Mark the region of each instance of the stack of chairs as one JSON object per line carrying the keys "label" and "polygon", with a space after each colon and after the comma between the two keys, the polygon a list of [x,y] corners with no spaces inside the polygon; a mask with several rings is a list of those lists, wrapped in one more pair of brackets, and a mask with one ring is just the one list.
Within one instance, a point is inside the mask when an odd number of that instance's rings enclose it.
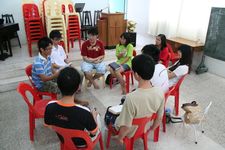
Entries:
{"label": "stack of chairs", "polygon": [[23,12],[24,22],[26,34],[27,39],[28,47],[29,56],[32,57],[32,43],[35,42],[36,42],[45,35],[44,29],[43,26],[41,16],[40,18],[39,13],[37,5],[33,3],[25,3],[21,6],[23,7]]}
{"label": "stack of chairs", "polygon": [[62,7],[63,5],[62,9],[65,8],[64,13],[63,11],[66,21],[67,32],[67,36],[68,44],[67,42],[68,50],[69,52],[70,47],[69,43],[71,43],[71,46],[73,49],[74,45],[74,40],[78,39],[79,43],[79,47],[81,51],[81,36],[80,29],[79,14],[74,11],[73,4],[71,3],[67,3],[69,4],[63,4]]}
{"label": "stack of chairs", "polygon": [[62,15],[61,2],[59,1],[53,1],[49,0],[47,1],[43,1],[44,3],[45,14],[45,19],[47,35],[53,30],[59,30],[62,35],[62,39],[64,43],[65,47],[65,50],[67,54],[68,52],[68,48],[66,42],[67,44],[66,30],[65,19],[63,15]]}

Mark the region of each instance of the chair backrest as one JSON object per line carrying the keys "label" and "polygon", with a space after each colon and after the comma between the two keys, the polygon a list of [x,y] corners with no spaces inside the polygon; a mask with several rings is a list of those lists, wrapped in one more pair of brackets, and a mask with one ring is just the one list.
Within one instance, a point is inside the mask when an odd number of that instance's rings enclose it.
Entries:
{"label": "chair backrest", "polygon": [[36,4],[23,4],[23,13],[24,19],[28,18],[39,17],[39,13],[38,8]]}
{"label": "chair backrest", "polygon": [[175,91],[179,90],[180,86],[184,79],[187,74],[186,74],[182,76],[181,76],[177,83],[174,85],[174,91]]}
{"label": "chair backrest", "polygon": [[92,26],[92,22],[91,11],[83,11],[82,14],[82,20],[81,25],[84,26]]}
{"label": "chair backrest", "polygon": [[164,94],[165,102],[167,100],[171,93],[175,88],[176,87],[172,87]]}
{"label": "chair backrest", "polygon": [[94,26],[98,25],[97,24],[97,19],[98,21],[101,17],[102,10],[95,10],[94,13]]}
{"label": "chair backrest", "polygon": [[29,65],[25,68],[25,72],[29,79],[30,83],[34,86],[33,82],[32,81],[32,64]]}
{"label": "chair backrest", "polygon": [[62,12],[64,15],[65,11],[65,5],[63,4],[61,6]]}
{"label": "chair backrest", "polygon": [[87,145],[85,149],[93,149],[94,147],[94,145],[90,137],[86,131],[72,129],[68,129],[55,126],[52,126],[53,129],[59,134],[63,137],[64,141],[63,147],[65,147],[62,149],[79,149],[74,144],[72,138],[80,138],[84,140],[85,140],[86,144]]}
{"label": "chair backrest", "polygon": [[204,121],[205,118],[208,113],[209,110],[212,104],[212,101],[210,101],[210,102],[206,107],[204,110],[202,117],[201,116],[199,124],[203,123],[201,122]]}
{"label": "chair backrest", "polygon": [[149,117],[137,118],[133,119],[132,124],[133,125],[138,126],[138,127],[133,137],[131,137],[135,139],[138,138],[145,133],[145,127],[147,123],[155,119],[156,119],[156,114],[153,114],[153,115]]}
{"label": "chair backrest", "polygon": [[74,11],[73,5],[72,4],[68,4],[68,7],[69,13],[73,13]]}
{"label": "chair backrest", "polygon": [[211,108],[212,102],[211,100],[210,102],[207,107],[206,107],[204,111],[204,115],[206,115],[208,113],[210,106]]}
{"label": "chair backrest", "polygon": [[[33,105],[35,102],[35,101],[39,100],[38,94],[36,92],[31,85],[28,84],[23,82],[20,82],[18,86],[17,87],[17,92],[20,93],[24,100],[27,104],[30,112],[34,113],[35,115],[35,110],[31,102],[32,101],[33,101]],[[32,100],[30,99],[28,98],[27,93],[28,91],[33,97],[33,99]]]}
{"label": "chair backrest", "polygon": [[14,23],[15,22],[12,14],[4,14],[3,16],[2,14],[2,19],[4,19],[5,23]]}

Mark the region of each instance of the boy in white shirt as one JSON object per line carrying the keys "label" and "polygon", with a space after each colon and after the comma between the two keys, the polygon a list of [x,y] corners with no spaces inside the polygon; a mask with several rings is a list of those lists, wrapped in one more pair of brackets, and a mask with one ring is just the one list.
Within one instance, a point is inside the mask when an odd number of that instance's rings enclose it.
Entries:
{"label": "boy in white shirt", "polygon": [[160,87],[164,92],[164,93],[168,91],[169,87],[169,83],[168,74],[167,70],[165,66],[159,63],[158,64],[159,60],[160,51],[155,45],[151,44],[150,45],[146,45],[142,48],[142,52],[143,54],[148,55],[152,57],[155,63],[155,70],[153,76],[150,81],[154,87]]}
{"label": "boy in white shirt", "polygon": [[[53,46],[51,56],[51,60],[53,69],[58,70],[68,66],[71,66],[72,63],[68,61],[67,57],[64,50],[62,46],[59,45],[59,43],[62,37],[61,38],[61,33],[57,30],[52,30],[49,35],[50,39],[52,40]],[[79,72],[81,79],[80,86],[78,90],[79,93],[80,91],[81,86],[83,79],[83,73],[79,70],[77,69],[78,73]]]}
{"label": "boy in white shirt", "polygon": [[51,58],[52,64],[54,69],[58,70],[59,69],[70,65],[70,62],[68,60],[64,50],[62,46],[59,45],[59,43],[62,37],[61,38],[61,33],[57,30],[53,30],[51,31],[49,36],[53,43],[52,53],[51,54]]}

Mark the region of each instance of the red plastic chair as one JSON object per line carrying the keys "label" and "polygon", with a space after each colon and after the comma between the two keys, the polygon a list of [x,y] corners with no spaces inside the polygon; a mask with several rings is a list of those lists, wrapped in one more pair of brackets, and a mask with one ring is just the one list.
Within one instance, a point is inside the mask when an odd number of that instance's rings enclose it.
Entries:
{"label": "red plastic chair", "polygon": [[165,99],[164,108],[163,121],[162,119],[163,128],[163,132],[166,132],[166,114],[165,109],[167,100],[171,93],[174,89],[174,87],[171,87],[164,95]]}
{"label": "red plastic chair", "polygon": [[170,55],[170,60],[172,63],[173,64],[181,58],[179,56],[178,53],[175,53],[172,48],[170,44],[168,42],[167,45]]}
{"label": "red plastic chair", "polygon": [[[35,119],[42,118],[44,118],[44,114],[46,106],[50,100],[41,100],[36,92],[32,87],[32,86],[26,83],[20,82],[17,88],[18,94],[19,92],[28,106],[29,110],[29,128],[30,140],[33,141],[34,141],[34,135],[35,123]],[[32,100],[28,98],[27,93],[28,91],[33,97],[33,105],[31,102]]]}
{"label": "red plastic chair", "polygon": [[37,89],[32,81],[32,64],[28,65],[25,69],[26,75],[27,75],[30,82],[33,88],[37,93],[40,98],[42,99],[43,96],[47,96],[52,97],[50,98],[56,100],[57,98],[57,94],[56,93],[42,92],[37,90],[39,89]]}
{"label": "red plastic chair", "polygon": [[[104,150],[102,136],[101,131],[98,135],[97,137],[93,142],[90,137],[86,131],[72,129],[68,129],[55,126],[52,126],[52,127],[56,132],[62,136],[63,136],[64,142],[65,143],[61,143],[61,150],[80,150],[78,149],[86,150],[90,150],[94,149],[94,148],[98,141],[99,141],[101,150]],[[72,140],[72,138],[81,138],[86,141],[86,145],[88,146],[80,148],[75,146]]]}
{"label": "red plastic chair", "polygon": [[[120,74],[124,77],[125,75],[125,80],[126,92],[129,93],[130,81],[130,79],[131,77],[132,85],[134,85],[133,72],[132,70],[128,70],[128,71],[123,72]],[[113,82],[116,78],[115,77],[111,77],[109,83],[110,89],[112,89],[113,83]],[[136,50],[133,50],[133,57],[137,56],[136,55]]]}
{"label": "red plastic chair", "polygon": [[[126,137],[123,140],[126,147],[126,150],[133,150],[133,147],[134,141],[140,138],[142,138],[143,139],[144,147],[145,150],[148,150],[148,146],[147,142],[148,142],[147,138],[148,134],[151,130],[149,128],[149,130],[145,132],[145,127],[147,123],[151,121],[156,119],[158,115],[154,114],[150,117],[139,118],[133,119],[132,125],[138,126],[138,127],[133,137],[130,138]],[[108,131],[106,147],[109,148],[110,140],[112,133],[118,134],[118,132],[116,133],[111,129],[113,128],[109,128]],[[154,140],[155,142],[158,141],[159,131],[159,127],[155,129],[154,134]]]}
{"label": "red plastic chair", "polygon": [[169,88],[174,90],[171,90],[171,91],[170,95],[175,97],[175,106],[174,104],[176,115],[175,113],[176,117],[179,113],[179,92],[180,86],[184,79],[186,75],[183,75],[174,86],[173,86]]}

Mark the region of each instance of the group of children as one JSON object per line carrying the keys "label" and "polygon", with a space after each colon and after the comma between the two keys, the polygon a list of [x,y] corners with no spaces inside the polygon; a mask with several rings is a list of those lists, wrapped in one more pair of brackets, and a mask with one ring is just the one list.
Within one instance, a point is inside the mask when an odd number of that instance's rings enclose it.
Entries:
{"label": "group of children", "polygon": [[[131,125],[134,118],[140,118],[152,115],[153,113],[157,113],[157,118],[153,123],[151,127],[153,130],[158,127],[161,121],[164,109],[164,93],[168,90],[171,80],[171,85],[175,84],[179,79],[180,77],[188,72],[188,56],[191,52],[189,48],[185,45],[179,48],[178,53],[180,57],[176,64],[169,69],[166,68],[160,55],[166,55],[164,44],[165,39],[161,38],[161,35],[157,36],[156,45],[153,44],[144,46],[142,50],[142,54],[138,55],[133,58],[133,47],[130,43],[129,36],[127,33],[123,33],[120,37],[120,42],[116,47],[116,54],[117,62],[121,67],[117,70],[113,70],[113,68],[107,67],[103,60],[105,55],[103,43],[98,38],[98,32],[96,28],[93,28],[88,31],[88,37],[89,39],[82,44],[81,54],[83,59],[81,66],[81,72],[71,66],[63,49],[59,44],[61,37],[60,31],[53,31],[49,34],[51,39],[44,37],[38,41],[39,54],[35,59],[32,68],[32,79],[36,87],[41,91],[46,91],[56,93],[61,93],[61,97],[59,100],[50,102],[46,107],[45,116],[45,124],[59,126],[65,128],[84,130],[90,133],[93,140],[99,132],[101,128],[99,116],[96,110],[91,110],[84,106],[89,104],[76,98],[75,94],[82,83],[82,74],[84,73],[85,78],[89,81],[88,86],[93,85],[95,89],[99,89],[96,79],[105,74],[108,69],[111,74],[119,80],[123,94],[126,94],[125,86],[125,82],[122,77],[121,73],[127,70],[132,70],[136,81],[138,82],[138,86],[136,90],[126,95],[126,99],[121,112],[115,123],[115,127],[119,132],[116,138],[119,142],[123,143],[123,139],[125,136],[132,137],[137,129]],[[81,146],[85,146],[84,140],[74,138],[74,144]],[[94,69],[96,70],[95,74],[91,71]]]}

